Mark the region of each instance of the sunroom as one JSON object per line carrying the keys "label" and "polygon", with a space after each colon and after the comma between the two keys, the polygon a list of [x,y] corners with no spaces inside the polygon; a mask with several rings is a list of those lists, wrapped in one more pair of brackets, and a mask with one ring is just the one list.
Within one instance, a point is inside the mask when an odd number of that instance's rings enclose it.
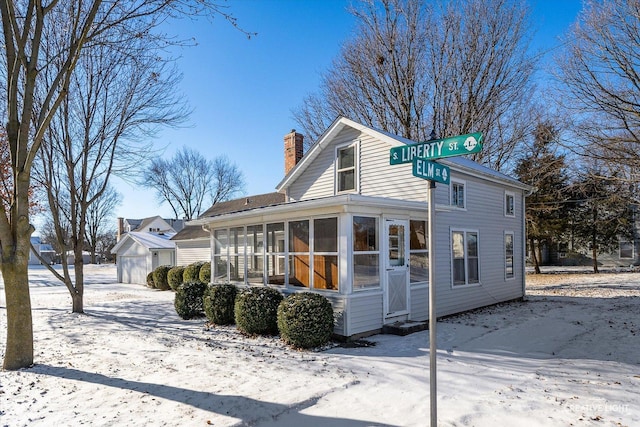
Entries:
{"label": "sunroom", "polygon": [[[241,286],[269,286],[279,289],[286,294],[303,291],[320,292],[332,302],[337,320],[335,330],[336,335],[349,336],[380,331],[385,323],[416,318],[425,319],[428,313],[428,260],[426,212],[422,203],[399,201],[392,203],[387,199],[354,195],[344,195],[330,198],[290,203],[200,219],[212,233],[212,282],[217,283],[231,283]],[[411,310],[412,298],[421,302],[421,309]]]}

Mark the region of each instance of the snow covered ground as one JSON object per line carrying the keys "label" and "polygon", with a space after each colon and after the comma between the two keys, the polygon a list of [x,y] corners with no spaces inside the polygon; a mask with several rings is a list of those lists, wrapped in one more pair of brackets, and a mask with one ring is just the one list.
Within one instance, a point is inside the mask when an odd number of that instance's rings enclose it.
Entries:
{"label": "snow covered ground", "polygon": [[[230,327],[208,329],[203,320],[182,321],[173,310],[173,293],[152,290],[138,285],[116,284],[114,266],[88,266],[85,300],[86,315],[70,314],[71,301],[66,289],[41,267],[31,271],[35,348],[35,366],[15,372],[0,371],[0,426],[78,425],[179,426],[427,426],[429,422],[429,334],[427,330],[404,337],[380,335],[366,339],[372,345],[348,348],[337,346],[317,352],[291,350],[275,338],[246,338]],[[640,426],[640,273],[574,274],[528,276],[528,296],[525,301],[505,303],[438,321],[438,419],[441,426]],[[6,322],[4,288],[0,292],[0,356],[4,353]]]}

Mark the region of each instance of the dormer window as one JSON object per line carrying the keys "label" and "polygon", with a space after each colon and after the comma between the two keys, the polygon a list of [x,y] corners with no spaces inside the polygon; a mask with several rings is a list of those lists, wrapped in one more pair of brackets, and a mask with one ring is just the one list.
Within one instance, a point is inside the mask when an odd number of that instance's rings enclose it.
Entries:
{"label": "dormer window", "polygon": [[355,144],[349,146],[343,147],[337,149],[336,170],[336,193],[347,192],[354,192],[357,188],[357,180],[358,180],[356,163],[357,165],[357,145]]}

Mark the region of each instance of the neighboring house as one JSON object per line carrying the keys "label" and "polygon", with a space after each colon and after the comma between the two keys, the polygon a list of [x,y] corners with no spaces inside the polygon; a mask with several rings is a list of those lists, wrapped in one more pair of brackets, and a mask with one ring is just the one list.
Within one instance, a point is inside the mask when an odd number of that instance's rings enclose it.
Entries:
{"label": "neighboring house", "polygon": [[132,219],[118,218],[117,237],[118,242],[125,233],[134,232],[144,232],[158,234],[174,234],[180,231],[184,226],[185,220],[181,219],[164,219],[158,216],[141,219]]}
{"label": "neighboring house", "polygon": [[117,255],[117,280],[121,283],[128,283],[145,284],[147,274],[151,272],[157,267],[161,265],[175,265],[175,243],[169,239],[173,236],[173,233],[167,234],[158,234],[146,232],[133,231],[123,235],[120,240],[110,252]]}
{"label": "neighboring house", "polygon": [[[410,164],[390,165],[390,148],[415,142],[359,124],[346,118],[338,118],[303,157],[301,135],[293,131],[285,136],[285,177],[276,187],[278,193],[235,200],[237,209],[223,210],[218,204],[188,225],[206,226],[216,244],[212,254],[212,283],[230,282],[243,286],[270,286],[287,293],[311,291],[324,295],[332,302],[337,321],[334,332],[347,338],[380,332],[385,325],[399,322],[428,320],[429,294],[427,215],[427,181],[413,177]],[[451,168],[451,185],[438,184],[436,190],[436,252],[437,315],[441,316],[523,297],[525,284],[525,198],[531,187],[463,157],[439,161]],[[251,204],[251,200],[263,197],[265,202]]]}
{"label": "neighboring house", "polygon": [[[540,265],[565,266],[587,266],[591,267],[593,263],[592,250],[588,247],[579,245],[575,243],[570,231],[564,236],[562,236],[555,241],[547,242],[542,242],[541,253]],[[630,237],[621,237],[618,241],[617,247],[614,247],[611,252],[601,251],[597,253],[598,266],[609,267],[632,267],[640,265],[640,216],[635,205],[631,206],[633,214],[632,228]],[[530,251],[528,246],[527,262],[534,263]]]}
{"label": "neighboring house", "polygon": [[54,261],[55,257],[55,251],[50,244],[46,244],[41,242],[41,238],[38,236],[31,236],[31,243],[33,247],[29,255],[29,259],[28,263],[31,265],[38,265],[42,264],[40,260],[35,256],[34,250],[47,262],[51,265]]}

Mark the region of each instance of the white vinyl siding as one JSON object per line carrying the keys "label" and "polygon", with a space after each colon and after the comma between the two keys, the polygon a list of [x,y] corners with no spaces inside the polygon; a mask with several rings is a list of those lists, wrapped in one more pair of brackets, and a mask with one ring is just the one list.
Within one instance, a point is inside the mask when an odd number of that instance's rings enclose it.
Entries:
{"label": "white vinyl siding", "polygon": [[[374,197],[386,197],[414,201],[426,201],[427,191],[427,181],[412,176],[411,164],[390,165],[389,154],[391,146],[368,135],[347,127],[338,134],[329,147],[325,148],[296,181],[292,183],[288,189],[288,194],[292,201],[306,200],[327,197],[334,195],[336,186],[335,179],[335,159],[336,147],[345,146],[358,142],[358,160],[356,164],[358,168],[357,174],[359,178],[359,194]],[[446,186],[441,186],[438,191],[446,192]]]}
{"label": "white vinyl siding", "polygon": [[380,291],[375,293],[366,295],[359,295],[348,300],[349,316],[349,320],[348,324],[350,334],[357,334],[381,329],[383,324],[383,297]]}
{"label": "white vinyl siding", "polygon": [[185,266],[196,262],[205,261],[210,261],[211,257],[210,240],[210,238],[203,239],[184,241],[176,241],[176,265],[181,266]]}

